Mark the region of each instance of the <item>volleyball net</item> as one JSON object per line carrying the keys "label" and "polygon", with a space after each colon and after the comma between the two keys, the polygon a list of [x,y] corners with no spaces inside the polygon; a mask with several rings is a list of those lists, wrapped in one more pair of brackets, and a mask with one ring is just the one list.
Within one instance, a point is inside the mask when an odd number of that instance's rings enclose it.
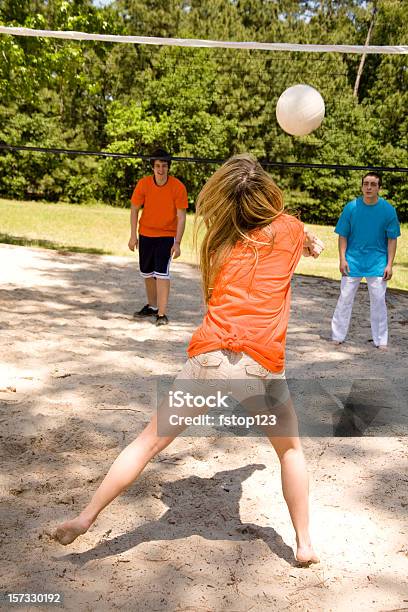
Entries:
{"label": "volleyball net", "polygon": [[[72,41],[91,41],[109,43],[131,44],[196,48],[253,50],[273,52],[318,53],[331,53],[365,55],[403,55],[408,54],[408,45],[337,45],[282,43],[266,43],[254,41],[231,41],[175,38],[102,34],[74,31],[47,30],[4,26],[0,25],[0,34],[14,36],[48,38],[60,39]],[[110,158],[150,160],[151,156],[142,154],[116,153],[104,151],[91,151],[62,148],[51,148],[32,146],[14,145],[0,142],[0,150],[20,152],[35,152],[58,155],[83,155]],[[408,168],[399,166],[384,166],[290,162],[280,162],[269,160],[262,160],[262,165],[266,167],[291,168],[303,169],[308,168],[342,170],[371,170],[404,173],[408,172]],[[188,163],[209,164],[221,164],[225,159],[198,157],[184,157],[172,156],[171,160]]]}

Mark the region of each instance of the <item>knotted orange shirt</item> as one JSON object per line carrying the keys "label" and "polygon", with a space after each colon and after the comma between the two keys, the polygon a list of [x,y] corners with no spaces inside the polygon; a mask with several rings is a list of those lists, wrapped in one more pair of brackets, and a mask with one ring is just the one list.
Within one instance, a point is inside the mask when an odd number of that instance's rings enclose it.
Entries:
{"label": "knotted orange shirt", "polygon": [[216,350],[223,349],[246,353],[266,368],[274,372],[281,372],[285,365],[285,346],[290,307],[291,279],[303,251],[304,231],[303,224],[293,216],[282,214],[268,226],[252,232],[249,236],[254,240],[269,243],[260,245],[250,241],[241,241],[236,244],[227,260],[222,266],[217,278],[202,325],[194,333],[188,348],[189,357]]}

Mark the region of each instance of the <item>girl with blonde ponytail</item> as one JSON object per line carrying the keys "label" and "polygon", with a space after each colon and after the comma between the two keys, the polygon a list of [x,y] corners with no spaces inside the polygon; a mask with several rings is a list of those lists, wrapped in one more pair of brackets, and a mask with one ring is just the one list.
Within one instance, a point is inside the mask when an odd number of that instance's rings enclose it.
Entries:
{"label": "girl with blonde ponytail", "polygon": [[[250,414],[270,413],[270,399],[274,397],[274,419],[278,415],[277,425],[263,427],[280,460],[283,493],[296,535],[296,560],[303,565],[319,561],[312,546],[309,533],[308,478],[297,426],[297,421],[285,380],[285,346],[290,304],[290,281],[301,255],[318,257],[323,248],[321,241],[304,230],[303,224],[296,218],[285,213],[282,193],[271,178],[254,158],[246,153],[231,158],[211,176],[199,195],[196,207],[196,237],[203,226],[204,234],[200,249],[200,259],[203,290],[207,311],[201,325],[194,333],[187,350],[189,358],[174,384],[183,382],[203,394],[206,382],[210,383],[212,392],[217,381],[234,390],[237,398]],[[136,479],[150,460],[168,445],[186,427],[182,425],[167,431],[158,431],[158,422],[167,411],[161,405],[157,414],[138,437],[121,452],[86,508],[74,519],[61,524],[55,532],[55,538],[62,544],[68,544],[87,531],[101,511]],[[258,395],[249,394],[248,389],[255,389]]]}

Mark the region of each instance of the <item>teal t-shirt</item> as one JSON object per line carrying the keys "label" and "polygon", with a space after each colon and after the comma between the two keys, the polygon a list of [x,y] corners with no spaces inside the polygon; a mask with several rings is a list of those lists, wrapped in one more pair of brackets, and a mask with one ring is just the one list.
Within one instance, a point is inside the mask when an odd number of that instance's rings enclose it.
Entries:
{"label": "teal t-shirt", "polygon": [[383,276],[388,257],[388,239],[394,239],[400,236],[400,228],[398,218],[394,207],[383,198],[379,198],[376,204],[370,205],[364,204],[363,197],[359,197],[345,205],[334,231],[339,235],[347,238],[346,259],[350,270],[349,275],[353,277],[364,277]]}

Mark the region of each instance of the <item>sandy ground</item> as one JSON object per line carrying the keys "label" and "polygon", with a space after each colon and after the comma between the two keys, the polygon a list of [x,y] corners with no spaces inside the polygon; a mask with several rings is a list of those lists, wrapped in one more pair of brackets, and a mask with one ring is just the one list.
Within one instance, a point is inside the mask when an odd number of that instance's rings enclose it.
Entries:
{"label": "sandy ground", "polygon": [[[122,258],[91,256],[0,245],[1,314],[0,323],[0,391],[1,457],[4,468],[0,482],[1,591],[14,592],[63,592],[66,610],[88,610],[261,611],[266,610],[353,611],[408,610],[408,438],[390,424],[388,437],[305,437],[304,445],[311,475],[312,535],[323,562],[309,569],[296,567],[292,548],[295,541],[280,490],[279,466],[268,441],[262,438],[180,438],[150,465],[137,483],[102,514],[90,532],[66,549],[58,545],[45,533],[58,522],[73,515],[86,502],[120,449],[140,432],[154,410],[152,375],[177,373],[185,359],[185,347],[202,314],[197,270],[184,264],[174,265],[170,309],[171,325],[157,329],[149,321],[135,322],[130,314],[145,301],[134,261]],[[379,352],[370,343],[367,289],[359,289],[349,342],[336,350],[328,342],[330,319],[338,293],[338,282],[299,276],[293,282],[293,303],[287,350],[287,376],[306,381],[304,389],[330,388],[326,396],[341,407],[354,381],[372,379],[374,388],[397,389],[396,396],[406,400],[408,341],[408,294],[388,292],[391,337],[389,353]],[[324,402],[315,400],[317,411]]]}

